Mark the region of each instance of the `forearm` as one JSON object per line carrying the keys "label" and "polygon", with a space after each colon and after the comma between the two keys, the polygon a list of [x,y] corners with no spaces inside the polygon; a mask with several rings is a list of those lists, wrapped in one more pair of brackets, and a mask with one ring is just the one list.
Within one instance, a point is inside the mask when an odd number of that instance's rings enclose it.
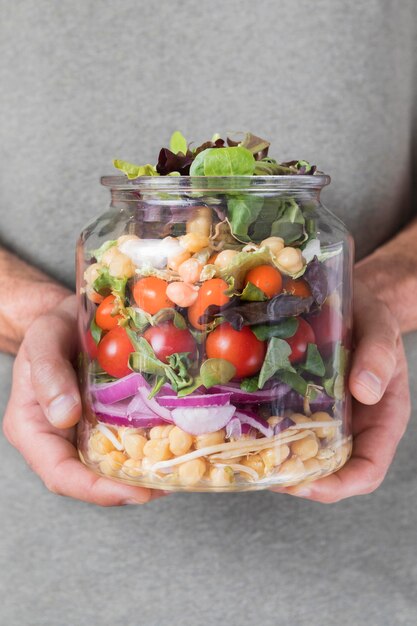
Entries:
{"label": "forearm", "polygon": [[26,263],[10,252],[0,248],[0,352],[16,353],[19,346],[28,327],[35,318],[54,307],[70,293],[66,288],[59,284],[39,270]]}
{"label": "forearm", "polygon": [[356,277],[365,282],[375,295],[387,305],[398,321],[402,332],[417,330],[417,219],[395,237],[358,263],[355,270]]}

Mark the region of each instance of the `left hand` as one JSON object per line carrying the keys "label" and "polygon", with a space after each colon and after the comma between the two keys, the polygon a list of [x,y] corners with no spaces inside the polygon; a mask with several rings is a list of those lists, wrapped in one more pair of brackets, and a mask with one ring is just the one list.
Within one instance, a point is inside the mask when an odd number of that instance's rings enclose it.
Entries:
{"label": "left hand", "polygon": [[382,482],[393,459],[397,447],[406,429],[410,414],[410,399],[406,358],[397,321],[386,305],[374,297],[368,286],[356,280],[354,299],[354,350],[349,381],[349,388],[354,398],[352,421],[353,449],[351,458],[338,472],[308,484],[276,490],[307,498],[324,503],[331,503],[356,495],[368,494],[374,491]]}

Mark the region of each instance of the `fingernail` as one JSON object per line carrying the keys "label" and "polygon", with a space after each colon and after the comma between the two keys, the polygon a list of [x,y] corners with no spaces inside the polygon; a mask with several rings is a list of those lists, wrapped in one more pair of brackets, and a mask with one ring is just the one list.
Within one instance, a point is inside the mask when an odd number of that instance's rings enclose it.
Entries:
{"label": "fingernail", "polygon": [[67,419],[69,414],[74,408],[78,403],[78,399],[71,395],[66,395],[62,394],[55,398],[49,405],[47,412],[47,416],[49,420],[52,424],[57,426]]}
{"label": "fingernail", "polygon": [[382,385],[381,381],[378,376],[376,376],[372,371],[362,370],[357,377],[357,382],[358,382],[377,398],[380,398],[382,390]]}

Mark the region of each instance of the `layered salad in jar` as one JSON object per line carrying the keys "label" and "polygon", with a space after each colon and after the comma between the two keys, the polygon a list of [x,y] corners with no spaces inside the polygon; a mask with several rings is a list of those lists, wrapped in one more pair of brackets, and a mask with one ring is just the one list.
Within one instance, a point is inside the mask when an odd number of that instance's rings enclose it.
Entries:
{"label": "layered salad in jar", "polygon": [[[349,356],[350,304],[344,304],[343,243],[325,241],[318,225],[318,207],[313,198],[289,191],[269,194],[245,192],[230,185],[221,190],[194,191],[190,183],[175,195],[138,193],[138,209],[154,215],[163,207],[169,207],[171,219],[156,219],[147,234],[131,220],[122,235],[104,240],[99,248],[86,251],[80,290],[85,314],[81,326],[83,350],[81,371],[85,417],[80,427],[79,448],[82,460],[100,474],[130,483],[168,490],[232,491],[295,485],[334,472],[347,461],[351,448],[346,380]],[[247,133],[240,142],[214,137],[193,150],[178,131],[172,136],[170,148],[161,150],[157,166],[137,166],[121,161],[113,162],[129,182],[155,176],[198,177],[269,177],[314,177],[320,175],[307,161],[278,162],[268,156],[269,142]]]}

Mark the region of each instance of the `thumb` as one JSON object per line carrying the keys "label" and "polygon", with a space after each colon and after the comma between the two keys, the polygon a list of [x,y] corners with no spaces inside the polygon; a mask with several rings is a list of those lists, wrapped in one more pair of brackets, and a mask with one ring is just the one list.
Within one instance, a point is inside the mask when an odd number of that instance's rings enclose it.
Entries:
{"label": "thumb", "polygon": [[25,337],[24,344],[25,351],[30,365],[32,386],[38,402],[50,423],[57,428],[68,428],[74,426],[80,419],[82,409],[76,374],[72,365],[71,360],[75,355],[77,343],[77,331],[75,313],[59,309],[55,312],[47,314],[38,318],[30,327]]}
{"label": "thumb", "polygon": [[349,382],[350,389],[355,398],[361,403],[369,405],[377,403],[382,397],[394,373],[397,362],[397,346],[400,336],[398,324],[386,305],[373,297],[364,285],[358,283],[355,287],[354,322],[356,348],[353,357],[353,362]]}

